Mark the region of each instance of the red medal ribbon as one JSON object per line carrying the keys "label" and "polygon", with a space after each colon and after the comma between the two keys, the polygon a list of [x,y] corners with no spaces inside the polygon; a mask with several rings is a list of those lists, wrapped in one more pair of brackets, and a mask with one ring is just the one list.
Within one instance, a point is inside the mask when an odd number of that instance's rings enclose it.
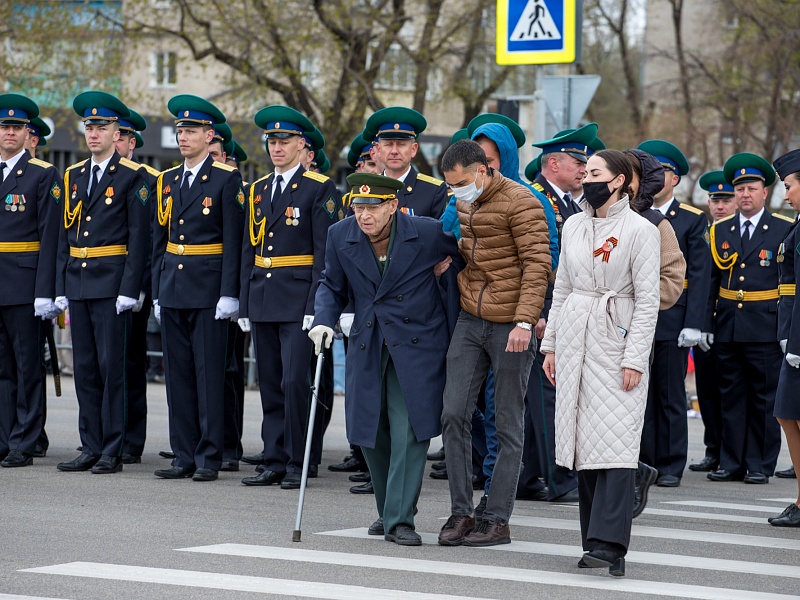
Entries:
{"label": "red medal ribbon", "polygon": [[614,248],[618,246],[618,241],[615,237],[610,237],[604,242],[602,246],[594,251],[593,255],[596,257],[602,255],[602,262],[609,262],[610,253]]}

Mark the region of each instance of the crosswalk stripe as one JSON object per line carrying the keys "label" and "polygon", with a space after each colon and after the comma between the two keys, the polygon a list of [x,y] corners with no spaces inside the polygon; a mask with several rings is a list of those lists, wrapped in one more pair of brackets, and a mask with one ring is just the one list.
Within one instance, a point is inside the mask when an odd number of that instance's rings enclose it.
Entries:
{"label": "crosswalk stripe", "polygon": [[[708,558],[701,556],[680,555],[645,552],[629,551],[625,560],[645,564],[729,572],[792,578],[800,578],[800,567],[755,562]],[[514,541],[510,544],[491,546],[486,549],[497,551],[547,555],[551,556],[578,557],[582,552],[577,546],[523,541]],[[328,535],[362,539],[383,540],[378,536],[368,536],[365,527],[320,533],[323,535]],[[424,543],[437,544],[438,534],[420,533]]]}
{"label": "crosswalk stripe", "polygon": [[377,598],[391,600],[477,600],[469,597],[441,594],[433,594],[338,584],[217,573],[88,562],[73,562],[64,564],[21,570],[25,572],[135,582],[266,594],[328,600],[373,600]]}
{"label": "crosswalk stripe", "polygon": [[[764,524],[767,522],[765,517],[753,517],[737,515],[723,515],[715,513],[701,513],[690,511],[683,511],[667,509],[648,508],[643,512],[643,515],[665,516],[694,519],[740,523],[749,523]],[[773,511],[777,515],[777,511]]]}
{"label": "crosswalk stripe", "polygon": [[[691,530],[674,529],[666,527],[657,527],[634,525],[632,529],[632,536],[677,540],[704,542],[720,544],[781,549],[800,551],[800,540],[749,535]],[[515,526],[540,528],[573,531],[580,531],[580,523],[572,520],[521,516],[512,516],[509,524]],[[764,523],[764,519],[759,519],[759,523]]]}
{"label": "crosswalk stripe", "polygon": [[761,498],[760,500],[762,501],[775,502],[783,504],[794,503],[798,499],[794,498]]}
{"label": "crosswalk stripe", "polygon": [[20,595],[6,594],[0,593],[0,600],[65,600],[63,599],[49,598],[34,596]]}
{"label": "crosswalk stripe", "polygon": [[[683,598],[711,600],[787,600],[790,596],[741,590],[649,581],[602,578],[597,576],[532,570],[472,563],[458,563],[374,555],[362,555],[346,553],[234,544],[217,545],[182,549],[184,551],[314,563],[386,569],[390,570],[489,579],[606,590]],[[380,540],[378,536],[367,536],[365,529],[324,532],[322,536],[341,534],[345,537],[369,537]],[[575,555],[575,548],[550,544],[540,544],[549,547],[548,554],[554,549],[561,553],[563,549],[569,550],[571,556]],[[423,539],[431,540],[434,534],[423,534]],[[497,546],[489,548],[500,550],[509,548],[506,546]],[[351,535],[357,531],[362,535]]]}
{"label": "crosswalk stripe", "polygon": [[709,501],[693,500],[685,500],[681,501],[663,501],[659,504],[677,505],[680,506],[691,506],[703,508],[715,508],[729,510],[758,512],[772,514],[776,514],[776,508],[772,506],[765,506],[742,504]]}

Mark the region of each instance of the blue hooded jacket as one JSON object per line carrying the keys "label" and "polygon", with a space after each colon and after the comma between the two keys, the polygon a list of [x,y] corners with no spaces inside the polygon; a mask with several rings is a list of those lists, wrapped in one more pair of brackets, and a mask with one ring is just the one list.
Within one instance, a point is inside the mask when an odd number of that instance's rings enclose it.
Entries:
{"label": "blue hooded jacket", "polygon": [[[487,123],[477,128],[472,135],[473,140],[482,135],[490,139],[497,145],[500,157],[500,171],[503,176],[527,187],[531,192],[541,203],[545,213],[549,232],[552,269],[557,270],[559,259],[558,235],[554,210],[548,199],[530,185],[522,180],[519,174],[519,160],[518,149],[514,137],[506,126],[495,123]],[[455,196],[451,196],[446,209],[441,218],[444,230],[453,232],[456,236],[460,238],[460,231],[457,213]]]}

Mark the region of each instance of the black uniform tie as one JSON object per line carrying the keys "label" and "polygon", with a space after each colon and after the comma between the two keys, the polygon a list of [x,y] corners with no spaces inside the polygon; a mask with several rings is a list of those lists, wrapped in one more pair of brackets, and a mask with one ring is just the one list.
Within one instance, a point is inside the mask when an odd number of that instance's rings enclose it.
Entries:
{"label": "black uniform tie", "polygon": [[87,192],[87,196],[91,198],[91,194],[96,188],[99,183],[99,175],[100,167],[99,165],[95,165],[92,170],[92,176],[90,179],[90,186]]}
{"label": "black uniform tie", "polygon": [[742,236],[742,251],[744,255],[744,253],[750,240],[750,228],[752,224],[750,220],[746,220],[744,223],[744,228],[745,228],[744,232]]}
{"label": "black uniform tie", "polygon": [[280,197],[282,193],[282,185],[283,179],[282,175],[278,174],[275,179],[273,192],[271,200],[272,204],[274,205]]}
{"label": "black uniform tie", "polygon": [[0,182],[4,181],[5,177],[5,169],[7,168],[7,164],[4,162],[0,162]]}

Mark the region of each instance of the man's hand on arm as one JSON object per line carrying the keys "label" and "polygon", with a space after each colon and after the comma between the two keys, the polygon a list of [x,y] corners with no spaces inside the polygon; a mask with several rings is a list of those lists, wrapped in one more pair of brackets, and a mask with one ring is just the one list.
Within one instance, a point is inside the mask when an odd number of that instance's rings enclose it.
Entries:
{"label": "man's hand on arm", "polygon": [[528,349],[530,345],[532,334],[532,328],[529,324],[524,328],[518,324],[512,328],[509,334],[506,352],[522,352]]}

